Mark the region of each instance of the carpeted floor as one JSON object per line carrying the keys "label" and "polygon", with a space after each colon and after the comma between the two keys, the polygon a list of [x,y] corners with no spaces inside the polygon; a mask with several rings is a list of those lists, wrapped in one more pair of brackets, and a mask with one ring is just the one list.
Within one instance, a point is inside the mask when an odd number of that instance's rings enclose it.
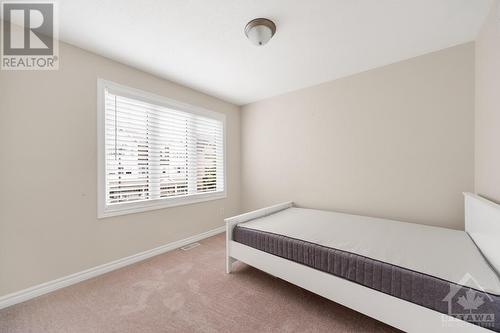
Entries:
{"label": "carpeted floor", "polygon": [[328,332],[397,332],[393,328],[241,263],[235,265],[236,271],[228,276],[224,271],[224,234],[201,241],[202,245],[187,252],[176,250],[104,275],[0,311],[0,333],[61,332],[142,332]]}

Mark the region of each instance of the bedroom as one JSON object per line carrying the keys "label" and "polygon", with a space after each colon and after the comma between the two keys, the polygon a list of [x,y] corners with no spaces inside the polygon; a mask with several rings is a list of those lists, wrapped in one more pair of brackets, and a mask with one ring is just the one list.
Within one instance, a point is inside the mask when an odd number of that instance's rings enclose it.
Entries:
{"label": "bedroom", "polygon": [[[269,1],[89,1],[68,0],[34,2],[2,1],[0,93],[1,173],[0,206],[0,332],[393,332],[453,332],[500,331],[500,153],[500,6],[497,0]],[[380,280],[373,278],[374,269],[380,269]]]}

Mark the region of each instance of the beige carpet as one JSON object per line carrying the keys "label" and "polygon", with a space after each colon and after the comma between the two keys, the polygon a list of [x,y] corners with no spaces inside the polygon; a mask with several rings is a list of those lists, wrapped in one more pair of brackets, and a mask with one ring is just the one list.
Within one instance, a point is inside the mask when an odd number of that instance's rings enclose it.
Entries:
{"label": "beige carpet", "polygon": [[32,300],[0,311],[0,333],[59,332],[240,332],[395,332],[396,330],[381,323],[241,263],[235,265],[236,271],[228,276],[224,271],[224,235],[220,235],[201,241],[202,245],[187,252],[176,250]]}

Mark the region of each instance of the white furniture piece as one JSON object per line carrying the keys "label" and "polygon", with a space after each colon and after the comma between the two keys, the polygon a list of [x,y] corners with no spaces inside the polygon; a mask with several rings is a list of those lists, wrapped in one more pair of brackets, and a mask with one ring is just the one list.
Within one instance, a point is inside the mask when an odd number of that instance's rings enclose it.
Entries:
{"label": "white furniture piece", "polygon": [[[232,264],[236,261],[240,261],[272,275],[294,284],[343,305],[397,328],[409,332],[493,332],[486,329],[421,306],[363,286],[345,279],[262,251],[237,242],[233,240],[233,229],[238,224],[265,217],[290,208],[294,206],[292,202],[283,203],[226,219],[226,272],[231,273]],[[474,194],[465,193],[465,208],[466,230],[493,267],[499,270],[500,256],[500,206]]]}

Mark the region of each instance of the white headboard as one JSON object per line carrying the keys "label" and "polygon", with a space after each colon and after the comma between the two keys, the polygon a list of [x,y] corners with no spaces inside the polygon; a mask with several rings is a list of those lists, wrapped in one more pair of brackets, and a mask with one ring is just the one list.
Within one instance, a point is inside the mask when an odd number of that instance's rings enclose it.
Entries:
{"label": "white headboard", "polygon": [[500,205],[490,201],[475,194],[469,193],[464,193],[465,199],[465,231],[469,234],[496,272],[500,274]]}

